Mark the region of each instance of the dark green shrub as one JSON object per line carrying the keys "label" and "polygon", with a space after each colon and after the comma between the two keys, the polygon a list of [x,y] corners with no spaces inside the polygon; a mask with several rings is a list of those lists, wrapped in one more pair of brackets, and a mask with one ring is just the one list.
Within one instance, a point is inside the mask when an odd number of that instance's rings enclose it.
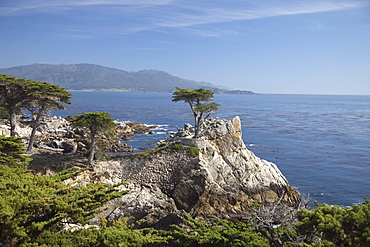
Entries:
{"label": "dark green shrub", "polygon": [[251,225],[241,222],[233,222],[217,218],[208,219],[204,222],[201,222],[188,216],[185,216],[184,220],[187,226],[183,228],[179,226],[173,226],[177,229],[171,233],[172,241],[180,246],[207,246],[211,247],[236,246],[255,246],[257,247],[270,246],[269,241],[260,234],[255,231]]}
{"label": "dark green shrub", "polygon": [[70,169],[52,176],[38,175],[33,175],[23,168],[0,165],[0,246],[18,246],[22,245],[27,246],[31,245],[35,247],[44,234],[57,235],[63,228],[63,223],[81,224],[83,225],[94,216],[100,206],[112,199],[127,193],[127,191],[117,191],[116,188],[119,184],[113,186],[105,184],[87,184],[84,186],[77,186],[71,187],[62,183],[65,180],[78,175],[80,171],[76,171],[76,169]]}
{"label": "dark green shrub", "polygon": [[370,201],[365,198],[365,202],[360,205],[354,205],[351,207],[342,208],[337,205],[331,206],[326,204],[320,205],[315,201],[317,208],[312,210],[303,209],[298,212],[297,234],[307,236],[307,240],[306,242],[310,244],[322,241],[328,243],[332,243],[332,246],[370,246]]}
{"label": "dark green shrub", "polygon": [[[162,235],[157,231],[153,229],[134,229],[132,225],[127,224],[127,218],[116,221],[108,222],[103,217],[102,219],[102,223],[99,229],[94,227],[72,231],[63,231],[56,234],[52,234],[49,232],[44,233],[38,240],[38,244],[48,246],[82,246],[86,247],[91,246],[91,247],[122,246],[138,247],[145,246],[155,246],[156,243],[165,243],[168,237]],[[109,222],[110,226],[106,226]]]}

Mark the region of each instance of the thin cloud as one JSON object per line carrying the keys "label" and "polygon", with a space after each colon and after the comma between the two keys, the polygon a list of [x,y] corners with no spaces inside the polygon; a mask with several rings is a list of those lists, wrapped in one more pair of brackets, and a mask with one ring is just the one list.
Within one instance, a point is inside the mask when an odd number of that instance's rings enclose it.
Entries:
{"label": "thin cloud", "polygon": [[80,7],[93,6],[116,6],[133,5],[142,6],[159,5],[168,4],[173,0],[154,0],[150,1],[146,0],[78,0],[66,0],[62,1],[58,0],[50,0],[33,2],[20,0],[22,1],[15,1],[11,2],[4,6],[0,7],[0,15],[14,15],[27,13],[34,12],[53,12],[59,10],[68,10]]}
{"label": "thin cloud", "polygon": [[[283,16],[306,14],[344,10],[353,8],[370,7],[369,1],[363,0],[352,1],[348,0],[330,0],[326,1],[320,0],[291,0],[281,1],[263,0],[255,1],[247,0],[243,1],[229,0],[228,2],[219,0],[209,0],[197,1],[189,0],[185,1],[181,0],[67,0],[63,1],[57,0],[41,0],[37,1],[15,0],[9,2],[0,8],[0,16],[6,16],[39,13],[63,13],[64,18],[72,18],[76,21],[75,25],[80,29],[94,31],[85,24],[94,22],[94,29],[99,30],[101,34],[125,35],[145,31],[153,31],[162,32],[177,29],[199,36],[208,37],[221,37],[234,34],[238,35],[239,31],[216,27],[216,24]],[[78,32],[72,32],[66,35],[78,37]],[[80,38],[88,37],[84,33]]]}
{"label": "thin cloud", "polygon": [[315,21],[310,21],[312,25],[311,25],[309,29],[316,30],[320,30],[325,29],[325,27],[321,22]]}
{"label": "thin cloud", "polygon": [[291,15],[310,14],[315,13],[337,11],[355,8],[365,7],[369,7],[370,3],[365,1],[349,2],[341,2],[335,1],[331,2],[325,1],[292,1],[288,4],[276,4],[275,2],[267,1],[261,1],[255,5],[250,3],[243,8],[240,4],[236,7],[223,8],[216,6],[204,6],[196,7],[196,5],[192,5],[191,7],[184,6],[174,14],[170,15],[162,15],[160,19],[153,19],[145,25],[137,28],[137,31],[141,31],[168,28],[181,28],[196,35],[206,37],[224,37],[225,35],[236,34],[240,34],[240,32],[233,30],[215,30],[209,29],[210,26],[216,24],[257,19],[277,17]]}
{"label": "thin cloud", "polygon": [[226,22],[247,20],[290,15],[307,14],[314,13],[335,11],[353,8],[369,6],[369,2],[336,3],[338,2],[309,2],[309,3],[301,1],[301,3],[299,4],[284,5],[275,7],[268,7],[262,8],[260,7],[248,9],[236,9],[214,8],[197,9],[200,14],[181,14],[174,16],[172,16],[162,21],[158,19],[157,25],[163,27],[185,27]]}

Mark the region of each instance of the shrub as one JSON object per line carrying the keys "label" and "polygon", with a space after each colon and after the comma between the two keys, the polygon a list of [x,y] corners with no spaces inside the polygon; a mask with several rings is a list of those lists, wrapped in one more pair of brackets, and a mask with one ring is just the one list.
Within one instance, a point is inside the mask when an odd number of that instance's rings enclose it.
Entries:
{"label": "shrub", "polygon": [[188,151],[188,154],[193,157],[195,157],[199,155],[200,150],[198,148],[194,147],[190,147]]}
{"label": "shrub", "polygon": [[360,205],[354,205],[351,207],[342,208],[337,205],[331,206],[326,204],[320,205],[315,201],[317,208],[312,210],[303,209],[299,211],[298,216],[299,221],[296,226],[298,234],[308,237],[306,242],[311,243],[319,242],[321,240],[331,243],[335,246],[370,246],[370,228],[369,224],[370,220],[370,201],[365,198],[365,202]]}
{"label": "shrub", "polygon": [[185,216],[184,220],[186,224],[186,229],[179,226],[173,226],[177,229],[171,233],[172,241],[180,246],[208,246],[212,247],[223,246],[254,246],[258,247],[265,246],[270,246],[269,241],[260,234],[256,232],[250,224],[239,222],[233,222],[217,218],[212,218],[205,221],[207,222],[201,222],[186,215]]}
{"label": "shrub", "polygon": [[183,145],[181,144],[173,144],[171,147],[172,150],[176,151],[180,151],[183,147]]}
{"label": "shrub", "polygon": [[15,246],[35,244],[41,239],[44,234],[55,235],[59,233],[63,228],[63,223],[84,224],[94,216],[100,206],[112,199],[127,193],[127,191],[117,191],[116,188],[119,184],[113,186],[101,184],[86,184],[86,186],[78,186],[70,187],[62,183],[66,179],[76,176],[83,170],[70,169],[52,176],[38,175],[33,175],[23,168],[0,165],[0,209],[0,246]]}

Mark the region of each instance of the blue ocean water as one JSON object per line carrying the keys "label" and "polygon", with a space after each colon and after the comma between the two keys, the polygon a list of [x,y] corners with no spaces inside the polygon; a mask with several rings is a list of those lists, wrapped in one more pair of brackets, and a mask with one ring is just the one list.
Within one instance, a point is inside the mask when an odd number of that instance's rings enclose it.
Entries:
{"label": "blue ocean water", "polygon": [[[297,95],[238,95],[216,94],[213,101],[221,104],[220,111],[213,116],[230,119],[237,115],[241,118],[243,131],[243,139],[249,149],[259,157],[275,163],[287,178],[292,186],[306,196],[323,203],[347,206],[364,201],[363,197],[370,198],[370,96]],[[55,111],[54,115],[65,117],[71,115],[94,111],[108,111],[114,119],[135,121],[158,126],[152,135],[147,134],[135,136],[128,144],[137,148],[147,146],[152,148],[152,143],[165,139],[171,131],[176,131],[176,126],[183,127],[184,123],[192,123],[193,119],[188,105],[182,102],[171,102],[172,94],[166,93],[101,92],[77,91],[72,91],[72,105],[67,105],[67,111]]]}

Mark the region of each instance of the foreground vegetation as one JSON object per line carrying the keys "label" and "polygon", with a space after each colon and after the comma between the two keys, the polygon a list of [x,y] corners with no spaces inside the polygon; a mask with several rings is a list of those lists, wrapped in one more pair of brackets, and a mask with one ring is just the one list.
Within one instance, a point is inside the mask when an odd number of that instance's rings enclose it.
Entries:
{"label": "foreground vegetation", "polygon": [[52,176],[32,175],[26,167],[30,159],[22,154],[25,150],[18,137],[1,137],[0,142],[0,218],[0,246],[7,246],[370,246],[370,203],[366,198],[364,203],[347,208],[316,204],[317,208],[312,210],[304,209],[296,210],[280,204],[262,205],[255,204],[253,208],[243,216],[232,221],[213,217],[200,221],[184,214],[183,225],[175,226],[173,231],[166,231],[149,228],[140,229],[139,225],[129,225],[126,218],[116,221],[108,221],[102,218],[99,226],[92,226],[86,227],[89,220],[94,217],[100,206],[112,199],[123,195],[129,192],[117,190],[119,184],[112,186],[100,184],[88,184],[84,186],[70,186],[62,182],[75,176],[83,170],[69,169]]}

